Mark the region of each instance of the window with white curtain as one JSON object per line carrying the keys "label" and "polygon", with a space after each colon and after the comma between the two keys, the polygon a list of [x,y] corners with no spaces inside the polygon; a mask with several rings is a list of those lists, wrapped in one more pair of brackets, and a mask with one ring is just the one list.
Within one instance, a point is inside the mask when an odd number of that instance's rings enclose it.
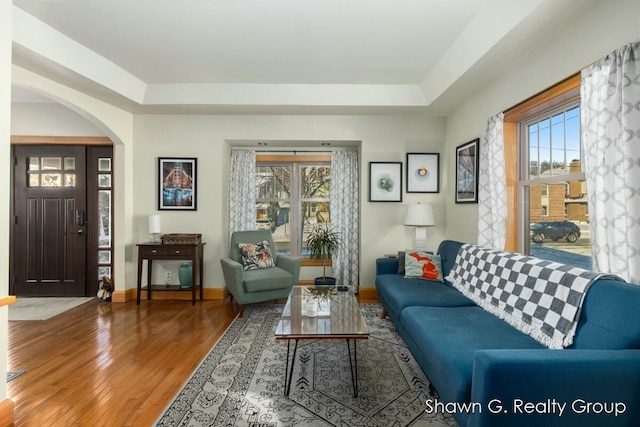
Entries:
{"label": "window with white curtain", "polygon": [[303,256],[308,253],[305,243],[306,238],[310,230],[316,225],[322,223],[330,226],[329,209],[331,190],[331,166],[329,162],[285,162],[271,161],[267,162],[257,161],[256,166],[256,228],[272,230],[275,245],[278,253]]}
{"label": "window with white curtain", "polygon": [[591,248],[588,223],[589,219],[584,166],[584,154],[581,147],[580,132],[580,103],[578,98],[567,103],[536,115],[519,124],[520,146],[520,176],[519,183],[521,191],[520,215],[525,252],[543,259],[548,259],[589,269],[591,268]]}

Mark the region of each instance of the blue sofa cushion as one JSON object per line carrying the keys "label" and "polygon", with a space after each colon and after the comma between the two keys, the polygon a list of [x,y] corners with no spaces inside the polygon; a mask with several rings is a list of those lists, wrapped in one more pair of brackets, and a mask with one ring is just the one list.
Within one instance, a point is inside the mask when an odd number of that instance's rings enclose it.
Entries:
{"label": "blue sofa cushion", "polygon": [[396,274],[399,269],[399,258],[377,258],[376,261],[376,276],[384,274]]}
{"label": "blue sofa cushion", "polygon": [[[385,274],[376,277],[376,286],[378,298],[384,302],[384,306],[398,318],[402,310],[406,307],[417,305],[424,306],[474,306],[475,304],[469,299],[453,288],[443,283],[422,279],[408,279],[403,276],[395,274]],[[429,292],[425,292],[425,287],[429,288]]]}
{"label": "blue sofa cushion", "polygon": [[417,348],[411,351],[419,351],[428,366],[423,366],[423,370],[427,372],[430,380],[444,401],[453,402],[468,402],[470,398],[474,355],[477,350],[490,349],[546,349],[543,345],[509,325],[497,317],[476,306],[456,307],[428,307],[415,306],[406,308],[401,312],[400,321],[411,336]]}
{"label": "blue sofa cushion", "polygon": [[582,349],[640,349],[640,286],[607,279],[600,279],[592,284],[584,300],[580,317],[573,343],[569,348]]}

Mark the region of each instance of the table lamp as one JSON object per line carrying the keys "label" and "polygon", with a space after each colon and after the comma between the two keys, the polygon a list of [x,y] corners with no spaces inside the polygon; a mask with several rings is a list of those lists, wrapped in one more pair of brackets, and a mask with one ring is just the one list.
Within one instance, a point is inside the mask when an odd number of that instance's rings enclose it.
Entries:
{"label": "table lamp", "polygon": [[160,215],[155,214],[148,216],[148,230],[153,242],[160,242],[161,224]]}
{"label": "table lamp", "polygon": [[435,225],[432,208],[430,204],[419,204],[411,204],[407,206],[406,214],[404,222],[404,225],[409,226],[415,226],[415,249],[426,250],[426,243],[427,237],[426,227]]}

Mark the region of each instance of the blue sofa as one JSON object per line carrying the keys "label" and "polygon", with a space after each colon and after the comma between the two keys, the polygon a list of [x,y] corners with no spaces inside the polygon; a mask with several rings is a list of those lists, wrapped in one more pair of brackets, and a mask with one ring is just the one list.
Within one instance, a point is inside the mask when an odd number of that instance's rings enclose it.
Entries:
{"label": "blue sofa", "polygon": [[[379,300],[438,394],[428,397],[425,410],[451,413],[461,426],[640,426],[640,286],[602,278],[593,283],[586,294],[573,344],[563,351],[549,349],[492,314],[479,307],[449,284],[416,278],[406,278],[398,273],[398,259],[382,258],[376,261],[376,287]],[[443,241],[438,248],[444,277],[452,270],[461,242]]]}

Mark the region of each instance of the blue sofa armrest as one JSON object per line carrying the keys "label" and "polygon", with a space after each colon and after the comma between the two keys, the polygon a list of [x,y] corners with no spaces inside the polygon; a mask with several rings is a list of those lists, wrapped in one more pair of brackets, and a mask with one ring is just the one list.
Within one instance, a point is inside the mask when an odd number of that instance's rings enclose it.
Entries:
{"label": "blue sofa armrest", "polygon": [[562,425],[597,426],[609,425],[624,426],[636,425],[640,416],[640,350],[546,350],[481,350],[476,352],[474,358],[471,401],[478,409],[469,415],[467,426],[558,426]]}
{"label": "blue sofa armrest", "polygon": [[376,275],[389,274],[397,274],[398,268],[398,258],[377,258],[376,261]]}

